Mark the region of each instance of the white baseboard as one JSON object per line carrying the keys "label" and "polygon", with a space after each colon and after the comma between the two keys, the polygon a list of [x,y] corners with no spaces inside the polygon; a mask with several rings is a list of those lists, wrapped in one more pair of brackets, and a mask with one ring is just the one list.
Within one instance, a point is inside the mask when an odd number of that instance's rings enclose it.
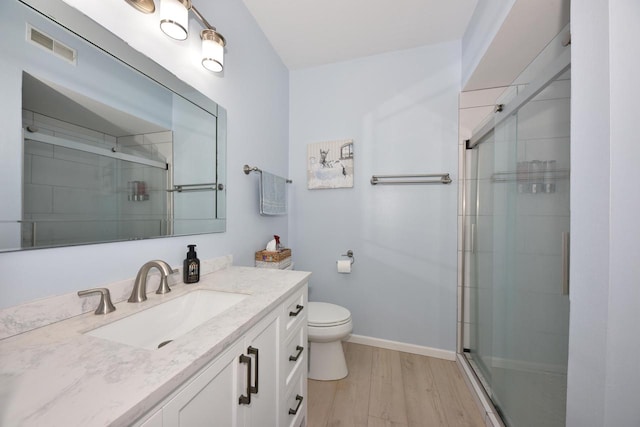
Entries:
{"label": "white baseboard", "polygon": [[393,350],[414,354],[422,355],[446,360],[455,361],[456,359],[456,353],[452,351],[405,343],[394,341],[359,335],[351,335],[346,341],[348,342]]}

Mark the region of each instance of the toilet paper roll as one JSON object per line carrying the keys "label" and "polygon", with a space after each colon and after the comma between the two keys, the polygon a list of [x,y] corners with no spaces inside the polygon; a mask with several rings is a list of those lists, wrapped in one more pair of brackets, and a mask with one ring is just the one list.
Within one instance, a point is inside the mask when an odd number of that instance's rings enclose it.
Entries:
{"label": "toilet paper roll", "polygon": [[338,273],[351,273],[351,267],[352,265],[351,260],[338,260],[337,263],[337,269]]}

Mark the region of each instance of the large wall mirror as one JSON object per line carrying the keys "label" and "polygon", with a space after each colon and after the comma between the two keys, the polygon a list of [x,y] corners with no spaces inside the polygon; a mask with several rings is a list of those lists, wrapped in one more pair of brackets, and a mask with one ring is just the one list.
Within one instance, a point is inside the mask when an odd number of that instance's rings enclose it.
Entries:
{"label": "large wall mirror", "polygon": [[5,0],[0,4],[1,45],[0,85],[3,96],[0,118],[0,195],[0,251],[6,251],[225,231],[225,169],[226,115],[222,108],[73,8],[58,0]]}

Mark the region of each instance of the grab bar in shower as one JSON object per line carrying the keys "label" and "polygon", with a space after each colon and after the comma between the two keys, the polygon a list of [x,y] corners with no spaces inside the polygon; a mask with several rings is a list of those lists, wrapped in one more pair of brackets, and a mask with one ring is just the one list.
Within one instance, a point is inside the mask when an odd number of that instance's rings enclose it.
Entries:
{"label": "grab bar in shower", "polygon": [[443,173],[441,174],[430,174],[386,175],[373,175],[370,181],[372,185],[376,185],[381,184],[385,185],[416,184],[449,184],[452,182],[449,173]]}

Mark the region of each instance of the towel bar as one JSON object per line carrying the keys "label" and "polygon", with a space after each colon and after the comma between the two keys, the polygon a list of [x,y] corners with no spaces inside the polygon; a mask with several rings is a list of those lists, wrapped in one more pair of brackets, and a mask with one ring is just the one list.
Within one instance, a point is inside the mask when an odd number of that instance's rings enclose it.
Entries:
{"label": "towel bar", "polygon": [[[383,184],[450,184],[452,181],[448,173],[444,173],[440,174],[425,174],[403,175],[373,175],[370,181],[372,185]],[[405,179],[407,178],[416,178],[414,179]],[[432,178],[439,178],[436,180]]]}
{"label": "towel bar", "polygon": [[[246,175],[247,175],[251,172],[255,172],[262,173],[262,170],[257,167],[250,167],[250,166],[245,164],[243,167],[243,170]],[[286,183],[291,183],[294,182],[290,179],[286,179]]]}

